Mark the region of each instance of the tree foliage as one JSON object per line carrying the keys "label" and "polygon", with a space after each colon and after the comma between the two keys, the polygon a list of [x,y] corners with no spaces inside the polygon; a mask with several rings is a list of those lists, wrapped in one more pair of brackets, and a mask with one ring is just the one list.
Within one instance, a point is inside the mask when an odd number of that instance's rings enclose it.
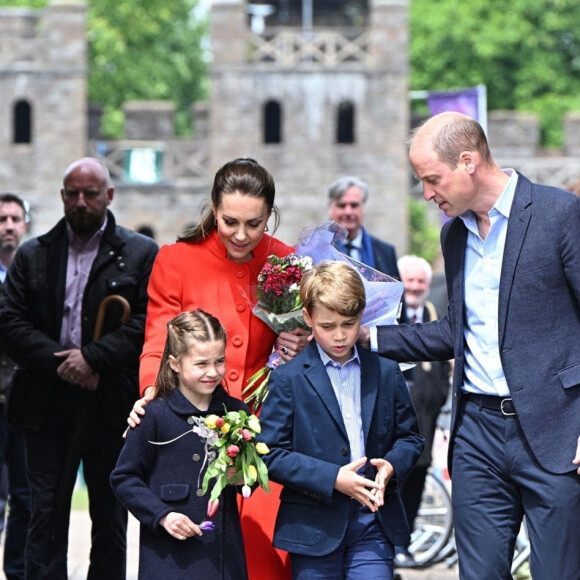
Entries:
{"label": "tree foliage", "polygon": [[90,0],[89,21],[90,60],[89,97],[92,102],[102,103],[105,108],[105,123],[112,125],[109,129],[114,132],[114,122],[118,119],[120,107],[126,100],[172,100],[177,108],[176,124],[180,132],[186,132],[191,104],[205,96],[207,73],[201,45],[206,29],[206,22],[195,17],[196,0]]}
{"label": "tree foliage", "polygon": [[547,146],[559,146],[562,140],[562,116],[567,111],[580,109],[580,2],[573,0],[474,0],[465,3],[458,0],[411,0],[411,87],[417,90],[443,90],[486,84],[488,92],[488,108],[526,111],[537,113],[541,121],[543,140]]}
{"label": "tree foliage", "polygon": [[[176,125],[178,132],[185,133],[189,127],[189,111],[193,102],[206,96],[207,68],[202,47],[203,39],[207,29],[206,19],[196,15],[195,9],[199,0],[88,0],[89,77],[88,82],[89,100],[104,107],[103,130],[112,136],[118,136],[122,128],[122,103],[131,100],[172,100],[176,106]],[[43,8],[48,4],[48,0],[0,0],[0,6]]]}
{"label": "tree foliage", "polygon": [[422,257],[432,264],[438,255],[439,251],[439,242],[440,228],[430,221],[427,211],[427,205],[424,201],[409,197],[410,230],[409,249],[411,253]]}

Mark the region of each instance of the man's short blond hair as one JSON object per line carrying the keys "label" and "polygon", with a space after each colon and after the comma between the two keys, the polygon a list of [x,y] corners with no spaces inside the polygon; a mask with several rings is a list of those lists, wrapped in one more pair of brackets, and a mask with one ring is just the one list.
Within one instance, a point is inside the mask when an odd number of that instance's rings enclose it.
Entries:
{"label": "man's short blond hair", "polygon": [[300,293],[304,306],[310,314],[316,306],[322,306],[343,316],[354,317],[362,313],[366,305],[366,297],[365,288],[361,277],[355,269],[344,262],[336,261],[322,261],[303,276],[300,288]]}

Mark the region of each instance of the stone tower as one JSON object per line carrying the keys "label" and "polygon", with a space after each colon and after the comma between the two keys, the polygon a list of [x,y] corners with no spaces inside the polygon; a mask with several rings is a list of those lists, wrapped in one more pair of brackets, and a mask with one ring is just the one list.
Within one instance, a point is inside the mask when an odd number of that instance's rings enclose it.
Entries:
{"label": "stone tower", "polygon": [[32,202],[34,234],[42,233],[62,215],[62,205],[59,201],[58,194],[64,169],[72,161],[84,155],[87,147],[87,81],[86,4],[73,0],[51,0],[47,8],[41,11],[23,8],[0,8],[0,112],[2,119],[0,126],[0,191],[14,191]]}
{"label": "stone tower", "polygon": [[[406,140],[409,126],[408,83],[408,0],[371,0],[362,3],[367,12],[364,24],[348,28],[326,25],[333,22],[331,11],[347,3],[343,1],[327,2],[329,14],[307,30],[302,24],[274,25],[275,14],[265,17],[265,26],[253,31],[248,14],[254,6],[242,0],[214,0],[211,17],[212,51],[209,141],[210,167],[212,173],[225,162],[239,156],[254,157],[273,173],[277,186],[277,203],[282,211],[281,239],[293,243],[302,226],[327,220],[326,186],[341,175],[357,175],[370,185],[370,193],[365,224],[372,233],[395,244],[400,254],[407,250],[407,200],[409,181]],[[287,0],[286,4],[301,4],[297,1]]]}

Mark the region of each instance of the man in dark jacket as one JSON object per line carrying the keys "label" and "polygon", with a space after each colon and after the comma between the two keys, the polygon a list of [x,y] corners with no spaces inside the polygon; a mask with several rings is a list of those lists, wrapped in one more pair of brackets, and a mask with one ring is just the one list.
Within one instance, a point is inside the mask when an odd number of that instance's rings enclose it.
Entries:
{"label": "man in dark jacket", "polygon": [[346,253],[355,259],[398,280],[400,279],[395,248],[392,244],[382,241],[368,233],[363,225],[365,204],[368,198],[368,185],[356,177],[346,176],[336,180],[328,187],[329,207],[329,218],[345,227],[347,231],[347,238],[339,248],[342,252]]}
{"label": "man in dark jacket", "polygon": [[[22,244],[7,276],[0,309],[0,345],[17,363],[8,411],[10,420],[25,431],[27,465],[31,491],[32,507],[26,558],[26,579],[66,580],[69,510],[78,467],[81,460],[88,489],[92,524],[92,544],[88,579],[125,579],[127,513],[115,499],[108,480],[123,443],[122,434],[127,414],[138,395],[137,370],[143,341],[147,299],[147,283],[158,248],[152,240],[116,225],[113,215],[107,208],[113,199],[114,191],[107,169],[96,159],[84,158],[75,162],[66,170],[61,191],[65,216],[50,232]],[[117,295],[112,301],[102,302],[110,295]]]}
{"label": "man in dark jacket", "polygon": [[[347,237],[343,243],[337,243],[337,249],[362,263],[400,281],[396,250],[394,246],[373,236],[364,228],[365,206],[369,193],[368,185],[357,177],[349,176],[344,176],[331,183],[328,188],[329,208],[329,218],[347,229]],[[403,323],[407,322],[404,301],[403,302],[399,321]]]}
{"label": "man in dark jacket", "polygon": [[[7,580],[24,580],[25,568],[24,558],[27,533],[30,515],[30,497],[26,469],[24,436],[21,430],[9,425],[6,415],[6,402],[8,398],[15,363],[0,349],[0,471],[2,479],[3,496],[0,500],[3,504],[0,509],[0,526],[4,528],[5,506],[9,503],[4,544],[4,557],[3,568]],[[14,258],[22,239],[27,232],[29,223],[28,204],[15,193],[0,193],[0,292],[6,277],[6,273]]]}

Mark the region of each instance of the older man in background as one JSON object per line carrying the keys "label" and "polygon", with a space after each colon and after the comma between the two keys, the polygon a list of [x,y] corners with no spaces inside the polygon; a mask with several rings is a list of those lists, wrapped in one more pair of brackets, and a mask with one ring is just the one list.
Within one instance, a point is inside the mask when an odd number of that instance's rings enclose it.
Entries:
{"label": "older man in background", "polygon": [[339,249],[353,258],[394,278],[400,279],[395,248],[392,244],[382,241],[368,233],[363,225],[365,214],[365,205],[369,194],[367,185],[357,177],[345,176],[333,182],[328,189],[330,219],[345,227],[347,231],[347,238],[344,243],[339,245]]}
{"label": "older man in background", "polygon": [[[416,411],[421,435],[425,438],[425,446],[422,454],[414,468],[403,484],[401,494],[409,525],[412,530],[421,502],[426,476],[432,461],[432,449],[438,416],[447,398],[450,387],[450,363],[447,361],[417,362],[415,366],[404,373]],[[405,255],[398,260],[398,266],[404,286],[404,294],[406,306],[406,317],[409,322],[415,324],[427,323],[438,319],[440,314],[428,299],[432,277],[432,268],[426,260],[414,255]],[[408,546],[401,546],[396,549],[395,566],[410,567],[415,565],[413,557],[408,550]]]}

